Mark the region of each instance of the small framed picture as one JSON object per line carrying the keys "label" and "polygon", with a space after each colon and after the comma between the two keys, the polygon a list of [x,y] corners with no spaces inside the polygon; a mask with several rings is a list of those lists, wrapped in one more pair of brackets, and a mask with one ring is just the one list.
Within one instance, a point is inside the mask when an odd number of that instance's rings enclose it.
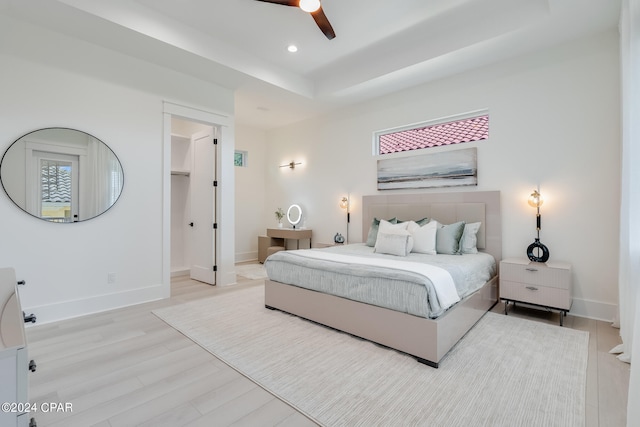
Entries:
{"label": "small framed picture", "polygon": [[247,151],[236,150],[234,153],[234,166],[241,167],[247,167],[248,153]]}

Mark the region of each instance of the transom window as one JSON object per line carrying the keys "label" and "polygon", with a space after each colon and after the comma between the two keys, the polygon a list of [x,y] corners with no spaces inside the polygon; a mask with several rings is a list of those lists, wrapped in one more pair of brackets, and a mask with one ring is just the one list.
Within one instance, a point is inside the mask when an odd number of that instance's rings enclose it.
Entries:
{"label": "transom window", "polygon": [[465,115],[436,120],[377,132],[374,133],[374,154],[378,155],[423,149],[427,148],[450,145],[468,142],[486,140],[489,136],[489,114],[485,111]]}

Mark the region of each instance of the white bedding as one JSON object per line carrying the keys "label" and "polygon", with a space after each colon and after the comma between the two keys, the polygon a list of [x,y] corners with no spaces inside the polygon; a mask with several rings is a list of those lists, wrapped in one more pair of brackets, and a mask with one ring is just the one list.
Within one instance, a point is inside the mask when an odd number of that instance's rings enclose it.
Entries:
{"label": "white bedding", "polygon": [[[423,317],[435,318],[443,314],[450,305],[445,296],[441,302],[435,282],[440,281],[434,277],[433,281],[423,274],[409,269],[398,268],[402,263],[431,265],[425,269],[433,271],[445,270],[452,277],[457,295],[454,299],[461,299],[474,292],[496,275],[496,262],[492,256],[485,253],[458,255],[432,255],[412,253],[405,257],[375,253],[373,248],[362,244],[354,244],[320,249],[297,251],[281,251],[270,256],[264,263],[270,280],[314,290]],[[344,255],[350,257],[367,258],[373,261],[367,263],[352,263],[350,258],[338,258]],[[303,255],[311,252],[316,253],[312,257]],[[388,268],[388,262],[396,267]]]}
{"label": "white bedding", "polygon": [[461,300],[460,299],[451,274],[443,268],[430,264],[407,261],[401,258],[395,259],[386,259],[349,255],[332,252],[313,250],[301,250],[296,252],[296,255],[312,258],[348,264],[357,264],[371,267],[375,266],[399,270],[410,271],[424,276],[433,284],[441,307],[445,310]]}

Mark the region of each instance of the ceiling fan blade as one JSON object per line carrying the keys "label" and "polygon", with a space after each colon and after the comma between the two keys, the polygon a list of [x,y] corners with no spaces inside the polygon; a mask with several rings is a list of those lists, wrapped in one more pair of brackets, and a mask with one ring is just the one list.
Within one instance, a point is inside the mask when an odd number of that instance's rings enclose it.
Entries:
{"label": "ceiling fan blade", "polygon": [[291,6],[298,7],[299,3],[299,0],[257,0],[255,1],[260,1],[270,3],[288,6]]}
{"label": "ceiling fan blade", "polygon": [[[329,40],[335,38],[335,33],[332,27],[321,6],[320,8],[314,12],[310,12],[311,15],[316,23],[320,29],[325,35]],[[288,6],[299,7],[300,0],[255,0],[263,2]]]}
{"label": "ceiling fan blade", "polygon": [[325,35],[329,40],[335,38],[335,33],[331,25],[321,6],[317,11],[310,13],[318,26]]}

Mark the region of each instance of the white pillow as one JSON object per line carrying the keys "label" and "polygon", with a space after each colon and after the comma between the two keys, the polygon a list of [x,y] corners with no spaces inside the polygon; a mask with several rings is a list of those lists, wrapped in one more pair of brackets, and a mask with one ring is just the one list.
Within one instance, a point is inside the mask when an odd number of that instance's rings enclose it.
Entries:
{"label": "white pillow", "polygon": [[406,231],[409,223],[405,222],[394,224],[388,221],[381,219],[379,224],[378,233],[394,233],[398,231]]}
{"label": "white pillow", "polygon": [[477,244],[477,233],[481,225],[481,221],[476,223],[465,224],[464,230],[462,236],[460,240],[460,252],[464,254],[473,254],[478,253]]}
{"label": "white pillow", "polygon": [[422,226],[419,225],[415,222],[411,221],[409,224],[407,229],[411,234],[413,238],[413,245],[412,252],[436,255],[436,235],[438,223],[437,221],[432,221]]}
{"label": "white pillow", "polygon": [[413,245],[413,239],[410,233],[406,230],[394,230],[394,232],[388,233],[379,230],[375,246],[375,253],[389,254],[399,256],[406,256],[411,252]]}

